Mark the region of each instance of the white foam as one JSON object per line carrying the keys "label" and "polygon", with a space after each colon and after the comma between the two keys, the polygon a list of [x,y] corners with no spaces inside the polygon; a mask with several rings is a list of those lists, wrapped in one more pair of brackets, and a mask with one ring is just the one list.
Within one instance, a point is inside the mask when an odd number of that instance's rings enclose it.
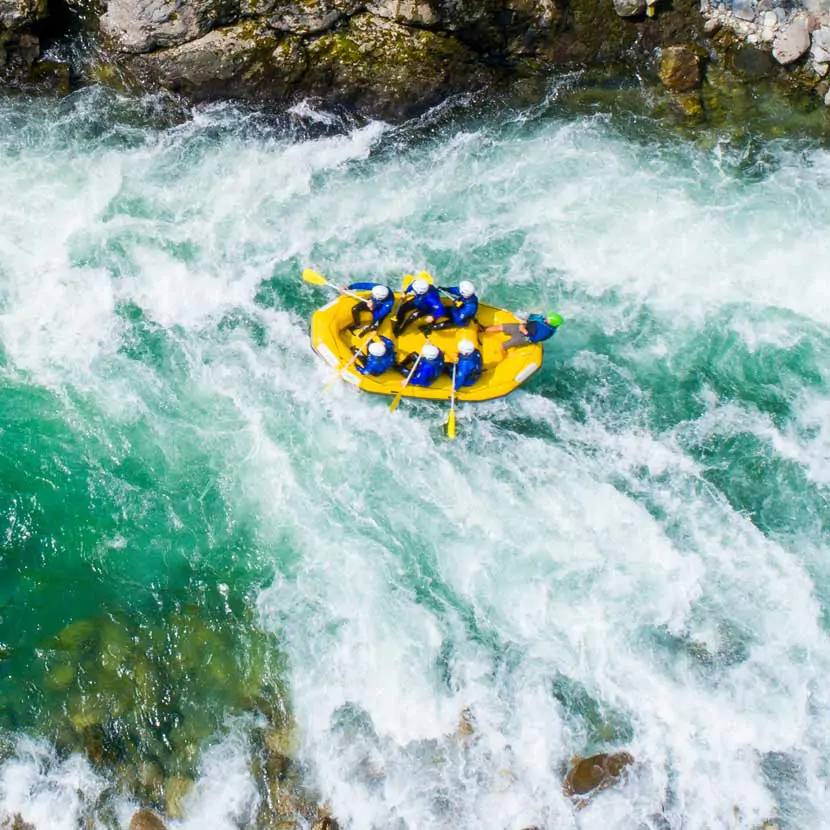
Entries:
{"label": "white foam", "polygon": [[[757,186],[737,180],[727,163],[691,149],[626,143],[600,120],[529,125],[519,136],[483,128],[371,158],[388,127],[373,124],[342,137],[295,143],[231,136],[218,146],[201,136],[217,116],[209,113],[136,148],[38,157],[4,167],[21,200],[0,209],[15,237],[4,245],[0,340],[10,368],[43,385],[77,386],[113,420],[147,417],[162,450],[174,457],[192,429],[215,456],[216,482],[235,519],[256,521],[275,582],[258,597],[261,620],[283,638],[304,761],[337,816],[354,827],[527,827],[629,828],[662,811],[683,828],[754,826],[779,809],[762,769],[766,752],[800,758],[803,822],[818,828],[830,813],[824,776],[830,727],[826,679],[830,656],[813,579],[822,557],[816,539],[769,539],[707,481],[705,463],[688,453],[686,440],[749,432],[822,486],[829,480],[827,389],[803,389],[788,428],[742,403],[702,395],[703,415],[657,432],[648,423],[649,386],[637,387],[637,371],[689,349],[709,319],[742,305],[733,329],[750,351],[820,339],[830,317],[823,253],[830,195],[803,174],[799,159],[781,156],[781,171]],[[547,362],[594,381],[581,408],[536,394],[552,372],[509,400],[459,411],[460,440],[450,445],[441,436],[442,407],[404,402],[396,412],[342,384],[322,395],[329,371],[311,355],[299,309],[297,261],[339,276],[390,275],[439,264],[439,282],[476,269],[483,293],[526,304],[557,302],[569,323],[548,350]],[[181,828],[246,826],[257,804],[246,766],[245,727],[208,749]],[[77,759],[67,768],[24,746],[0,770],[4,807],[30,819],[72,821],[81,808],[61,785],[39,786],[43,776],[79,775],[85,798],[101,784]],[[638,765],[621,786],[577,814],[561,792],[562,767],[573,755],[618,745],[630,749]],[[175,344],[180,361],[172,375],[121,355],[128,325],[117,309],[132,303]],[[608,723],[598,725],[554,697],[553,681],[563,675],[596,704]],[[254,318],[263,329],[264,347],[242,328],[219,334],[216,323],[231,312]],[[267,278],[284,297],[265,310],[253,300]],[[464,741],[456,731],[465,706],[473,713],[474,733]],[[35,242],[27,241],[26,215],[37,215]],[[130,547],[120,536],[109,543],[112,556]],[[180,420],[158,415],[172,398]],[[628,397],[614,403],[618,378]]]}

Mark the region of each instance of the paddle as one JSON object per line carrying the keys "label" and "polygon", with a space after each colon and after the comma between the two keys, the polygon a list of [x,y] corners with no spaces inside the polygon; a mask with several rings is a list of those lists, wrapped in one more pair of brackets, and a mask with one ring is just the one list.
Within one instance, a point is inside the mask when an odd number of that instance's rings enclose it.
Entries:
{"label": "paddle", "polygon": [[302,274],[303,280],[314,285],[330,287],[335,289],[364,302],[369,298],[362,296],[346,289],[342,289],[338,286],[330,282],[321,274],[311,269],[305,268]]}
{"label": "paddle", "polygon": [[395,396],[389,407],[389,412],[394,412],[400,404],[403,392],[414,374],[420,362],[422,355],[419,353],[415,362],[411,370],[403,382],[400,391]]}
{"label": "paddle", "polygon": [[362,352],[363,349],[366,344],[375,334],[374,330],[368,334],[360,343],[358,346],[358,350],[343,368],[339,370],[337,374],[324,388],[324,393],[328,393],[342,376],[345,371],[350,369]]}
{"label": "paddle", "polygon": [[456,435],[455,393],[455,385],[457,366],[457,362],[453,367],[451,401],[451,407],[448,418],[447,425],[447,435],[450,440],[455,439]]}

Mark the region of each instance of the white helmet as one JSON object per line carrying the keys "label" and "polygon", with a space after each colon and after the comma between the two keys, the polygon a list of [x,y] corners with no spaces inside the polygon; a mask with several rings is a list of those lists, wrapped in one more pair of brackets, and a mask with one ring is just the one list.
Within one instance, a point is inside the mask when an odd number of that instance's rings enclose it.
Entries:
{"label": "white helmet", "polygon": [[389,290],[387,286],[383,285],[376,285],[372,287],[371,293],[373,298],[378,301],[382,301],[386,299],[389,295]]}
{"label": "white helmet", "polygon": [[429,360],[433,360],[437,359],[440,353],[439,349],[434,344],[430,343],[426,343],[421,350],[421,354],[424,359]]}
{"label": "white helmet", "polygon": [[425,280],[419,278],[414,280],[411,285],[414,292],[419,295],[423,295],[427,293],[429,288],[429,283]]}
{"label": "white helmet", "polygon": [[472,282],[464,280],[459,283],[459,290],[462,296],[466,298],[472,297],[475,293],[475,288]]}
{"label": "white helmet", "polygon": [[474,343],[468,339],[464,339],[458,342],[457,346],[459,354],[466,355],[470,355],[474,353],[475,347]]}
{"label": "white helmet", "polygon": [[369,344],[368,349],[369,354],[375,357],[381,357],[385,355],[387,348],[383,341],[374,341]]}

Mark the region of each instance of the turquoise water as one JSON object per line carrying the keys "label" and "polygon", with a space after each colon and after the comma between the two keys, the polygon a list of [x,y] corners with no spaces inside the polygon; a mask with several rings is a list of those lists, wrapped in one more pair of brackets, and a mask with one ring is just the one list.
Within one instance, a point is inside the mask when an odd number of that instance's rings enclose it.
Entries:
{"label": "turquoise water", "polygon": [[[829,151],[798,141],[693,144],[644,119],[565,114],[555,98],[532,110],[441,111],[401,127],[350,125],[304,106],[275,121],[224,106],[172,118],[160,101],[128,103],[91,89],[58,103],[3,102],[0,134],[0,504],[2,549],[0,802],[39,827],[126,826],[135,805],[170,806],[156,785],[126,786],[147,763],[192,785],[171,827],[253,828],[261,796],[249,769],[256,718],[290,707],[303,774],[344,826],[359,828],[750,828],[775,817],[786,827],[828,827],[830,534],[830,290],[827,286],[830,178]],[[488,301],[522,310],[557,309],[567,319],[537,376],[510,399],[460,408],[456,443],[444,440],[445,406],[407,401],[391,416],[386,403],[341,385],[324,395],[330,373],[308,348],[308,318],[331,294],[299,280],[306,265],[340,280],[429,269],[447,283],[470,276]],[[562,772],[572,756],[625,749],[638,762],[625,782],[577,812],[561,793]],[[466,709],[474,732],[462,740],[457,724]]]}

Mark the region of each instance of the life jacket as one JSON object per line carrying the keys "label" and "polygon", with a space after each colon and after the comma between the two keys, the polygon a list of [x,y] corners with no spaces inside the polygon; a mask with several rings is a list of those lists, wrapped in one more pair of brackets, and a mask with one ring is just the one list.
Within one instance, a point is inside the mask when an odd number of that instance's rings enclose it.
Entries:
{"label": "life jacket", "polygon": [[455,371],[455,389],[473,385],[480,377],[482,370],[482,357],[480,351],[476,350],[470,355],[459,355]]}
{"label": "life jacket", "polygon": [[414,294],[413,301],[414,307],[420,312],[425,315],[429,315],[436,319],[444,316],[447,312],[447,308],[442,304],[439,292],[434,286],[430,285],[427,292],[422,295]]}
{"label": "life jacket", "polygon": [[556,332],[557,328],[550,325],[542,314],[530,314],[526,326],[528,333],[528,340],[532,343],[538,343],[546,340],[553,336]]}
{"label": "life jacket", "polygon": [[[371,297],[367,298],[366,301],[372,300],[373,304],[372,314],[373,322],[378,323],[382,321],[391,311],[395,302],[394,292],[390,290],[386,299],[381,302],[379,302]],[[376,286],[381,284],[373,282],[355,282],[347,287],[351,290],[365,290],[370,291]]]}
{"label": "life jacket", "polygon": [[386,351],[383,356],[377,357],[368,353],[364,366],[357,365],[358,370],[361,374],[380,375],[392,368],[395,362],[395,349],[392,341],[385,337],[380,337],[386,347]]}
{"label": "life jacket", "polygon": [[437,378],[441,376],[444,366],[444,357],[442,352],[435,360],[428,360],[422,357],[409,381],[410,385],[426,387],[431,385]]}

